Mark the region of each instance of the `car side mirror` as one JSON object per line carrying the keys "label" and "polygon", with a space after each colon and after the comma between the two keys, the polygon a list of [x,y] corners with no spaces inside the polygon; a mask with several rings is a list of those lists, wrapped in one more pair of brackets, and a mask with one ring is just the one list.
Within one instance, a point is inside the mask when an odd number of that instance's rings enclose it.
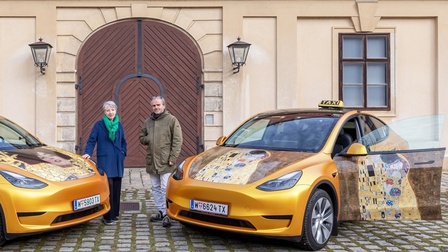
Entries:
{"label": "car side mirror", "polygon": [[365,146],[360,143],[355,143],[351,144],[347,151],[346,155],[355,156],[364,156],[368,154],[367,149]]}
{"label": "car side mirror", "polygon": [[223,144],[227,139],[227,137],[226,136],[223,136],[219,137],[216,141],[216,145],[218,145],[218,146]]}

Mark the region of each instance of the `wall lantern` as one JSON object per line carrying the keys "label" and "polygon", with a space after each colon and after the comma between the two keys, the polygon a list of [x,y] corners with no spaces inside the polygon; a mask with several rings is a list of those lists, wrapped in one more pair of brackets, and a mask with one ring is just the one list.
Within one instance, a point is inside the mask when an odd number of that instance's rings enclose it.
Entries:
{"label": "wall lantern", "polygon": [[48,64],[50,54],[52,47],[51,45],[47,43],[42,41],[42,38],[39,38],[39,41],[31,44],[29,44],[32,54],[35,65],[40,68],[40,72],[45,75],[45,67],[49,65]]}
{"label": "wall lantern", "polygon": [[241,41],[240,42],[240,37],[238,37],[236,42],[233,43],[227,46],[228,48],[231,59],[232,62],[234,74],[239,72],[240,66],[245,64],[250,46],[251,44]]}

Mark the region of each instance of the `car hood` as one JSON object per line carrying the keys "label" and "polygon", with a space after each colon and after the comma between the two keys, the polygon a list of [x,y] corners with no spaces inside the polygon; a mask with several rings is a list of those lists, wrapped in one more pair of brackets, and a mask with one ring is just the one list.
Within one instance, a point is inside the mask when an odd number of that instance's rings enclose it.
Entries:
{"label": "car hood", "polygon": [[83,158],[70,152],[53,147],[43,146],[44,147],[39,147],[27,149],[20,149],[0,151],[0,163],[3,165],[8,165],[16,168],[21,169],[33,174],[50,181],[59,181],[76,180],[82,178],[89,177],[96,174],[90,164],[86,162]]}
{"label": "car hood", "polygon": [[277,151],[254,149],[247,149],[218,146],[202,153],[196,159],[192,161],[189,174],[190,178],[203,181],[232,184],[249,184],[254,182],[287,166],[314,155],[314,153],[283,151]]}

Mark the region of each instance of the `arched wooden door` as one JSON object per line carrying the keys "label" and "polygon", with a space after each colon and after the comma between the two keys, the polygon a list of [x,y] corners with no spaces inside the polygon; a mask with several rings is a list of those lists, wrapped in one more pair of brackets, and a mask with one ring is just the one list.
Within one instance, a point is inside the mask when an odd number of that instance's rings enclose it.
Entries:
{"label": "arched wooden door", "polygon": [[202,151],[202,118],[201,58],[199,50],[193,40],[188,35],[178,28],[168,24],[154,20],[143,20],[131,19],[109,25],[99,30],[90,36],[82,47],[78,59],[78,94],[77,98],[78,116],[78,136],[77,151],[82,154],[93,124],[103,116],[102,105],[106,100],[112,100],[117,103],[119,117],[124,126],[128,147],[128,155],[125,162],[125,167],[144,167],[146,150],[138,141],[138,135],[143,122],[151,114],[150,100],[152,96],[160,95],[164,96],[167,104],[167,110],[178,118],[182,127],[184,142],[178,161]]}

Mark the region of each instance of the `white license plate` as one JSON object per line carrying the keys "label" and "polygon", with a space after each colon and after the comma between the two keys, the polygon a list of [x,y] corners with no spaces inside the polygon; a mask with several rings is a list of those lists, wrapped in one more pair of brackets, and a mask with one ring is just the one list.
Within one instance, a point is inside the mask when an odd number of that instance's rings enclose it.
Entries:
{"label": "white license plate", "polygon": [[190,210],[192,210],[209,213],[214,214],[223,215],[227,216],[228,215],[228,211],[229,209],[227,204],[223,204],[208,202],[200,201],[191,199],[190,202]]}
{"label": "white license plate", "polygon": [[100,204],[100,195],[95,195],[93,196],[81,199],[74,200],[73,203],[74,209],[75,211],[78,210],[96,205]]}

